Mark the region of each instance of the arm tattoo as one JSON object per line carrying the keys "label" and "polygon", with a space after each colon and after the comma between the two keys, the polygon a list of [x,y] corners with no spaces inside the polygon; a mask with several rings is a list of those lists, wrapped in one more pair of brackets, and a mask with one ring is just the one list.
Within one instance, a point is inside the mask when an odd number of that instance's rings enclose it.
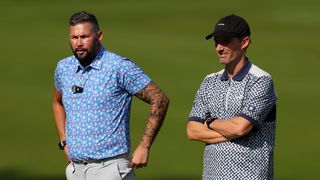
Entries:
{"label": "arm tattoo", "polygon": [[145,147],[149,148],[151,145],[157,134],[160,129],[165,117],[168,108],[169,102],[169,100],[167,96],[159,89],[155,83],[151,82],[142,90],[138,92],[135,96],[147,103],[151,105],[150,106],[146,128],[142,139],[140,143],[142,145]]}

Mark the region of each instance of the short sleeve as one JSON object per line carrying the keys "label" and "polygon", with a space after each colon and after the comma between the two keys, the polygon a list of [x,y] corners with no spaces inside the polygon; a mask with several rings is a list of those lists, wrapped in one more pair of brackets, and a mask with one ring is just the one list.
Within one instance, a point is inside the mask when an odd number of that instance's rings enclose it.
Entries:
{"label": "short sleeve", "polygon": [[120,86],[128,92],[133,95],[135,94],[147,86],[151,81],[151,79],[145,74],[143,70],[130,60],[126,59],[123,59],[122,62],[120,70],[120,75],[119,80]]}
{"label": "short sleeve", "polygon": [[195,121],[203,123],[205,118],[205,112],[207,108],[206,107],[205,102],[206,94],[207,83],[207,79],[204,79],[204,80],[201,85],[196,94],[195,97],[192,107],[191,112],[188,119],[190,121]]}
{"label": "short sleeve", "polygon": [[54,77],[54,81],[55,89],[60,92],[62,92],[62,86],[61,77],[61,73],[59,64],[58,64],[55,70]]}
{"label": "short sleeve", "polygon": [[257,80],[250,89],[246,98],[244,102],[244,106],[240,114],[240,116],[241,116],[252,122],[256,127],[260,127],[264,122],[271,121],[275,120],[276,119],[271,120],[266,118],[274,118],[274,116],[270,116],[270,114],[274,113],[276,104],[276,96],[273,83],[271,76],[262,76],[257,79]]}

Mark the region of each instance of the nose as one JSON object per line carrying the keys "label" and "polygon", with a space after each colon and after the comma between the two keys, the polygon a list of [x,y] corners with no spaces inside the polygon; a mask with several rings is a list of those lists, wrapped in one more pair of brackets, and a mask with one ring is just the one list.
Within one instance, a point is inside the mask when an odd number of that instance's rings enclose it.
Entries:
{"label": "nose", "polygon": [[215,45],[215,49],[218,51],[222,51],[224,46],[219,43],[216,43]]}
{"label": "nose", "polygon": [[77,38],[77,42],[76,43],[77,47],[79,47],[83,46],[83,42],[81,38],[79,38],[81,37]]}

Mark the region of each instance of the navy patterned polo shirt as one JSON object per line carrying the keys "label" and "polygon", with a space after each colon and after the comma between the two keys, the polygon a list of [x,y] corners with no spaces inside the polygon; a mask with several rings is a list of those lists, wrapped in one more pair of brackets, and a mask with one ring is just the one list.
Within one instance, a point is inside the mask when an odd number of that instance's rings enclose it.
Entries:
{"label": "navy patterned polo shirt", "polygon": [[276,97],[272,78],[268,73],[246,60],[246,63],[239,73],[232,78],[229,78],[225,70],[208,75],[202,83],[200,88],[197,92],[189,118],[189,120],[204,122],[206,112],[210,112],[212,116],[222,119],[230,119],[236,116],[241,116],[251,122],[254,126],[253,130],[246,136],[230,141],[213,144],[207,144],[204,151],[204,156],[203,179],[208,180],[229,179],[227,180],[249,179],[256,180],[273,179],[273,163],[276,121]]}

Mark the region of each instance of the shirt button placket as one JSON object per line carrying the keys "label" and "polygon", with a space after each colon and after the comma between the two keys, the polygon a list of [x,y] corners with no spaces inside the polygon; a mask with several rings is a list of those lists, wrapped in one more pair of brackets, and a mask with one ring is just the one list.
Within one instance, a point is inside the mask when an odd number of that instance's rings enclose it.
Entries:
{"label": "shirt button placket", "polygon": [[84,70],[84,71],[81,77],[81,86],[84,87],[86,82],[88,74],[87,76],[88,73],[87,70]]}

